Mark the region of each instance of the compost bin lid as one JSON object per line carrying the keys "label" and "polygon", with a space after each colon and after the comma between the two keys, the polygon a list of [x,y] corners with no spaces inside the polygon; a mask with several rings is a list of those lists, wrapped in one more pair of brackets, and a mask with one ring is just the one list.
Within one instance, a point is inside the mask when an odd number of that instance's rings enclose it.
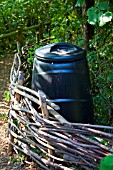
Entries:
{"label": "compost bin lid", "polygon": [[78,61],[85,58],[86,56],[86,52],[83,48],[73,45],[69,43],[61,42],[63,43],[57,43],[51,44],[41,47],[37,49],[36,48],[35,55],[38,60],[41,60],[51,62],[63,62],[74,61]]}

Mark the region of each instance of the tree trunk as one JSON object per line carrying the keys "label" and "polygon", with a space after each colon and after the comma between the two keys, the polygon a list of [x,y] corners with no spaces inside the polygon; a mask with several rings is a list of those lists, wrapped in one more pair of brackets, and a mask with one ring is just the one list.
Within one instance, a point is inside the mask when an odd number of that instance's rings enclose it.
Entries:
{"label": "tree trunk", "polygon": [[[94,33],[94,26],[90,25],[87,21],[82,27],[83,34],[85,43],[85,48],[87,52],[89,49],[89,40],[93,37]],[[82,9],[82,16],[84,17],[88,16],[86,14],[87,10],[93,6],[94,6],[94,0],[85,0],[85,4],[83,8]]]}

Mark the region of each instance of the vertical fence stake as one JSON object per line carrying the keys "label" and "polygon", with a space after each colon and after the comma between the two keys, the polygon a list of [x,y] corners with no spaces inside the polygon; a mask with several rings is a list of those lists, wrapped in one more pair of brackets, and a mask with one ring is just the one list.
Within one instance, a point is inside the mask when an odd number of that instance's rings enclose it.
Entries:
{"label": "vertical fence stake", "polygon": [[[8,156],[12,156],[13,152],[13,147],[9,142],[8,147],[8,152],[7,150]],[[14,142],[14,137],[10,132],[9,135],[9,141]],[[11,128],[11,127],[10,126],[10,128]]]}
{"label": "vertical fence stake", "polygon": [[[47,109],[46,97],[45,93],[40,90],[38,92],[40,104],[41,111],[43,116],[44,117],[42,118],[49,119],[49,113]],[[52,155],[53,153],[54,152],[50,149],[48,149],[48,154]],[[53,161],[53,159],[51,158],[48,159],[49,161]],[[52,170],[55,168],[51,167],[49,168]],[[51,145],[49,144],[51,143],[47,142],[48,145]]]}
{"label": "vertical fence stake", "polygon": [[21,56],[22,52],[21,50],[23,38],[23,30],[21,29],[18,31],[17,44],[18,55]]}
{"label": "vertical fence stake", "polygon": [[[24,79],[25,73],[22,71],[19,72],[18,83],[19,85],[23,85],[24,83]],[[13,147],[9,142],[8,149],[8,154],[10,157],[13,153]],[[18,103],[19,103],[21,98],[20,95],[21,94],[15,93],[15,98]],[[12,142],[14,142],[14,137],[10,132],[9,134],[9,140]],[[12,115],[11,118],[12,120]],[[13,102],[13,104],[14,104],[14,103]],[[11,128],[11,127],[10,126],[10,128]]]}

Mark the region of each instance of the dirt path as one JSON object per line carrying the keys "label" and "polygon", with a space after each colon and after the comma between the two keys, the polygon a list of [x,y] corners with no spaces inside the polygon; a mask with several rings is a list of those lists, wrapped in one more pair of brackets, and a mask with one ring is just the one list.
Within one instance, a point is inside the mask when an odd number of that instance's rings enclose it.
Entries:
{"label": "dirt path", "polygon": [[13,56],[9,56],[0,58],[0,109],[5,107],[3,106],[8,103],[5,102],[4,92],[8,89],[9,83],[9,77],[12,64],[13,60]]}
{"label": "dirt path", "polygon": [[7,124],[7,120],[6,122],[4,118],[3,118],[6,114],[8,110],[9,104],[8,106],[8,102],[5,100],[5,96],[4,94],[7,89],[8,91],[9,81],[9,77],[12,63],[13,59],[13,56],[7,56],[9,57],[0,58],[0,170],[12,169],[11,165],[9,163],[10,158],[7,155],[7,148],[8,146],[6,138]]}

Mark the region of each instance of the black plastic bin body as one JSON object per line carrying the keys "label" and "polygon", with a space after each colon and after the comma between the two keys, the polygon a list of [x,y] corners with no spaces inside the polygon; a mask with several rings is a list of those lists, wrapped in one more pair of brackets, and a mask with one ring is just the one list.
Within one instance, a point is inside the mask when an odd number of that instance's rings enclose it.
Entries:
{"label": "black plastic bin body", "polygon": [[79,47],[66,43],[56,43],[58,44],[53,44],[47,45],[36,50],[35,53],[35,57],[33,66],[32,81],[32,87],[35,91],[42,90],[46,94],[48,99],[52,100],[52,101],[60,106],[60,111],[58,112],[68,120],[68,121],[73,122],[89,123],[93,123],[93,110],[92,97],[90,91],[90,82],[89,73],[85,50]]}

